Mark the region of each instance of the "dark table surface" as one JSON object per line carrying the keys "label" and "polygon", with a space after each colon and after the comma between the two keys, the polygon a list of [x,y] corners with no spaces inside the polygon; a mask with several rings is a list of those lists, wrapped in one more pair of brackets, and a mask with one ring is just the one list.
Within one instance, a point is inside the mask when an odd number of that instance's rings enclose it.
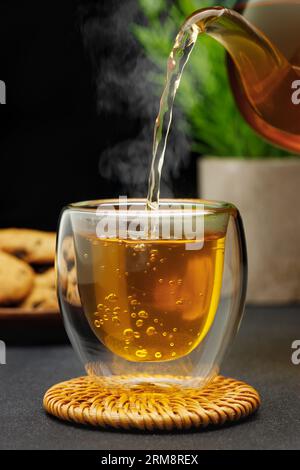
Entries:
{"label": "dark table surface", "polygon": [[7,364],[0,366],[1,385],[0,400],[0,449],[97,449],[101,450],[134,449],[148,450],[221,449],[300,449],[300,366],[293,365],[291,359],[293,341],[300,338],[300,307],[280,307],[259,308],[248,307],[241,328],[222,369],[223,374],[247,381],[261,393],[262,407],[257,414],[242,423],[204,431],[156,434],[103,430],[94,429],[65,423],[49,416],[44,412],[41,405],[44,392],[55,383],[83,374],[83,370],[71,347],[67,344],[25,346],[7,346]]}

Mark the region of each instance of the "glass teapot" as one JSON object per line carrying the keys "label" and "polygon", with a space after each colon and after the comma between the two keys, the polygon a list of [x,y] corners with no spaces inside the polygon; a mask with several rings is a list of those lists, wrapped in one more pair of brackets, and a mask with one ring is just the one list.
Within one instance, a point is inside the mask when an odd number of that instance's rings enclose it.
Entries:
{"label": "glass teapot", "polygon": [[236,3],[235,11],[222,7],[217,7],[199,10],[194,13],[185,21],[183,28],[188,28],[195,24],[199,27],[200,31],[207,34],[215,39],[224,46],[228,53],[228,69],[233,92],[241,113],[254,130],[275,144],[293,152],[300,152],[300,42],[298,36],[300,24],[300,0],[294,0],[250,0]]}

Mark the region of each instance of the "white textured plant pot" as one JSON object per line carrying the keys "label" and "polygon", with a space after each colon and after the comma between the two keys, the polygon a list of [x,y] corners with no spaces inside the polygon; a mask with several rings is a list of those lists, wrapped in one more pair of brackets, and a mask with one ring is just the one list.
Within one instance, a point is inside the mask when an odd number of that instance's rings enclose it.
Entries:
{"label": "white textured plant pot", "polygon": [[247,302],[262,304],[282,304],[300,301],[300,210],[299,206],[300,186],[300,158],[286,159],[274,159],[242,160],[227,158],[200,158],[198,166],[198,181],[199,193],[202,198],[228,201],[234,203],[240,210],[244,223],[247,241],[249,269]]}

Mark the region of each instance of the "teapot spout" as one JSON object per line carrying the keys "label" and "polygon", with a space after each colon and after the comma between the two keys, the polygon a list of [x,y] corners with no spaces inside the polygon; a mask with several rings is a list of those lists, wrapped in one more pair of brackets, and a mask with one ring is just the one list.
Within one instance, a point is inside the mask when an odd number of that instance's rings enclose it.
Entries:
{"label": "teapot spout", "polygon": [[231,72],[231,78],[239,105],[245,118],[258,132],[276,143],[276,129],[287,134],[285,147],[289,149],[288,140],[288,134],[300,135],[300,109],[293,103],[292,96],[294,91],[293,86],[299,75],[282,53],[277,49],[265,35],[237,12],[223,7],[217,7],[195,11],[185,22],[182,29],[187,30],[196,25],[201,33],[205,33],[213,38],[225,48],[229,55],[231,61],[234,65]]}

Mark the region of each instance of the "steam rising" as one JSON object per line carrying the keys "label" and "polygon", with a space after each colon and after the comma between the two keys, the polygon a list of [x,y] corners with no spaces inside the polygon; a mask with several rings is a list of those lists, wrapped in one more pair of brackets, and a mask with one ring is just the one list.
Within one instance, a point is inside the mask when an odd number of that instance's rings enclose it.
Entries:
{"label": "steam rising", "polygon": [[[104,178],[120,182],[128,196],[146,196],[150,164],[152,156],[152,144],[154,123],[159,107],[159,97],[155,96],[154,88],[148,78],[149,72],[154,69],[154,65],[145,57],[131,30],[131,26],[134,22],[141,21],[136,0],[118,1],[114,0],[109,2],[98,2],[82,7],[81,13],[82,19],[82,30],[85,46],[90,56],[95,72],[97,95],[97,106],[98,112],[109,119],[113,127],[116,119],[116,126],[120,126],[120,116],[125,128],[123,137],[117,142],[110,143],[100,156],[99,161],[99,171]],[[172,178],[178,177],[180,168],[182,163],[186,164],[189,152],[188,143],[184,135],[175,128],[178,120],[178,110],[174,109],[173,125],[169,140],[162,177],[161,190],[162,196],[172,196]],[[133,128],[133,132],[128,131],[128,122]],[[122,136],[122,129],[118,128],[117,134]]]}

